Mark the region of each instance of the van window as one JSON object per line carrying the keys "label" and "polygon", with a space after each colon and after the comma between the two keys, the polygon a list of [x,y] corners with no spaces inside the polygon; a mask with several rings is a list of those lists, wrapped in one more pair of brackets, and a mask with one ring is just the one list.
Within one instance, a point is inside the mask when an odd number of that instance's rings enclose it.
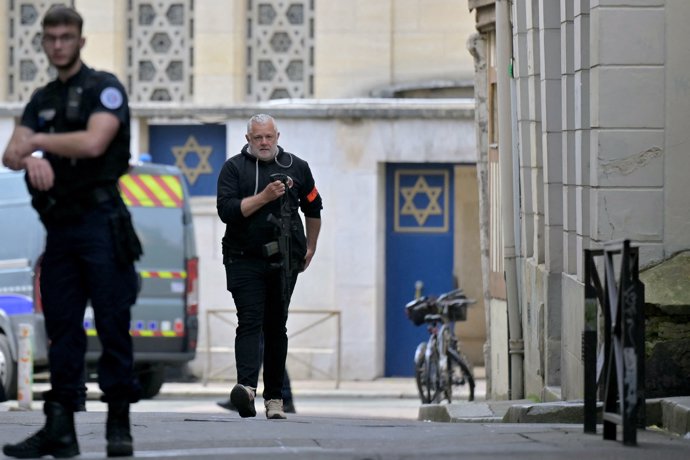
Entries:
{"label": "van window", "polygon": [[153,271],[160,270],[169,270],[174,267],[184,270],[184,257],[183,192],[179,177],[174,175],[138,174],[127,174],[120,179],[120,188],[121,194],[132,215],[135,228],[144,248],[144,254],[138,264],[141,270]]}

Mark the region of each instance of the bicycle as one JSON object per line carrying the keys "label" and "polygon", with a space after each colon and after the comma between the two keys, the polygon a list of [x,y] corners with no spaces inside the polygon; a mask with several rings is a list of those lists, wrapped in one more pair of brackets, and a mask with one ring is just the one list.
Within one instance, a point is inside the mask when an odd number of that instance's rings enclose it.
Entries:
{"label": "bicycle", "polygon": [[455,333],[455,321],[466,321],[468,305],[475,304],[475,300],[467,298],[460,288],[437,297],[421,297],[410,302],[404,308],[409,319],[417,326],[425,324],[430,335],[428,341],[419,343],[414,355],[415,370],[415,378],[420,397],[423,404],[439,403],[444,399],[452,403],[454,388],[467,384],[469,389],[468,401],[474,401],[475,382],[470,362],[462,351]]}

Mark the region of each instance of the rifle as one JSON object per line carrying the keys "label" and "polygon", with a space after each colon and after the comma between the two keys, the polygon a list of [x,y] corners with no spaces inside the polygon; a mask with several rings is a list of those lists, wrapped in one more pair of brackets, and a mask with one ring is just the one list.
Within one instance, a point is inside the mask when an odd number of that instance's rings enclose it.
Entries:
{"label": "rifle", "polygon": [[277,219],[272,213],[268,215],[267,221],[276,225],[277,241],[264,245],[264,256],[269,257],[279,252],[282,260],[271,265],[281,268],[281,284],[283,305],[286,310],[290,299],[290,283],[292,270],[291,255],[291,220],[292,218],[288,194],[288,184],[291,179],[286,174],[276,173],[270,176],[272,180],[280,180],[286,188],[286,192],[280,199],[280,214]]}

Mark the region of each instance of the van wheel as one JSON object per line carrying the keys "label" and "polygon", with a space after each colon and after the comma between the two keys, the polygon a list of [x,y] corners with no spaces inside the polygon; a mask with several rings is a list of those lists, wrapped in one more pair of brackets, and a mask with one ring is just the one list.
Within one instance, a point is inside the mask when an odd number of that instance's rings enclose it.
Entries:
{"label": "van wheel", "polygon": [[150,364],[139,369],[138,376],[139,382],[142,388],[142,399],[150,399],[156,396],[159,392],[164,382],[165,374],[165,367],[162,365],[154,364]]}
{"label": "van wheel", "polygon": [[5,335],[0,333],[0,384],[2,387],[0,390],[0,401],[7,399],[16,399],[17,393],[17,367],[12,358],[9,345],[9,341]]}

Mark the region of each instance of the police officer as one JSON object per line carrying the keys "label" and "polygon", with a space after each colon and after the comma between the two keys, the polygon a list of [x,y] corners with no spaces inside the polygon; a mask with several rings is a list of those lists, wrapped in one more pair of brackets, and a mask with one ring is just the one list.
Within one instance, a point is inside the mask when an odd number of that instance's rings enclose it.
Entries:
{"label": "police officer", "polygon": [[[3,157],[3,163],[11,169],[24,170],[33,205],[47,230],[46,246],[41,265],[40,289],[48,339],[51,389],[44,394],[45,427],[22,442],[3,446],[4,455],[22,458],[35,458],[43,456],[70,457],[80,454],[74,424],[74,412],[78,404],[87,342],[82,319],[89,299],[94,310],[97,330],[103,351],[98,364],[99,384],[108,407],[106,430],[107,456],[132,456],[133,450],[129,419],[129,405],[139,399],[140,389],[133,373],[133,349],[129,332],[130,308],[136,300],[137,278],[133,263],[141,254],[141,247],[132,227],[130,216],[118,192],[117,179],[127,171],[129,159],[130,123],[127,98],[123,87],[114,75],[89,68],[81,61],[80,52],[85,43],[82,33],[83,18],[74,9],[63,6],[50,7],[43,20],[42,46],[50,62],[57,70],[57,79],[36,91],[26,106],[19,125],[15,129]],[[42,158],[32,154],[43,151]]]}
{"label": "police officer", "polygon": [[[220,218],[227,226],[222,242],[228,289],[232,294],[237,309],[238,321],[235,343],[237,382],[230,394],[230,401],[237,409],[241,417],[252,417],[256,415],[254,404],[259,371],[261,364],[260,345],[262,330],[264,339],[263,364],[264,400],[267,419],[286,419],[283,403],[282,389],[287,351],[286,325],[289,301],[299,272],[307,268],[315,252],[321,225],[320,216],[322,201],[307,162],[278,146],[279,133],[274,119],[265,113],[250,117],[245,137],[247,141],[241,152],[226,161],[219,175],[217,194],[217,210]],[[303,212],[306,232],[298,213],[298,208]],[[285,238],[287,232],[287,245],[282,244]]]}

